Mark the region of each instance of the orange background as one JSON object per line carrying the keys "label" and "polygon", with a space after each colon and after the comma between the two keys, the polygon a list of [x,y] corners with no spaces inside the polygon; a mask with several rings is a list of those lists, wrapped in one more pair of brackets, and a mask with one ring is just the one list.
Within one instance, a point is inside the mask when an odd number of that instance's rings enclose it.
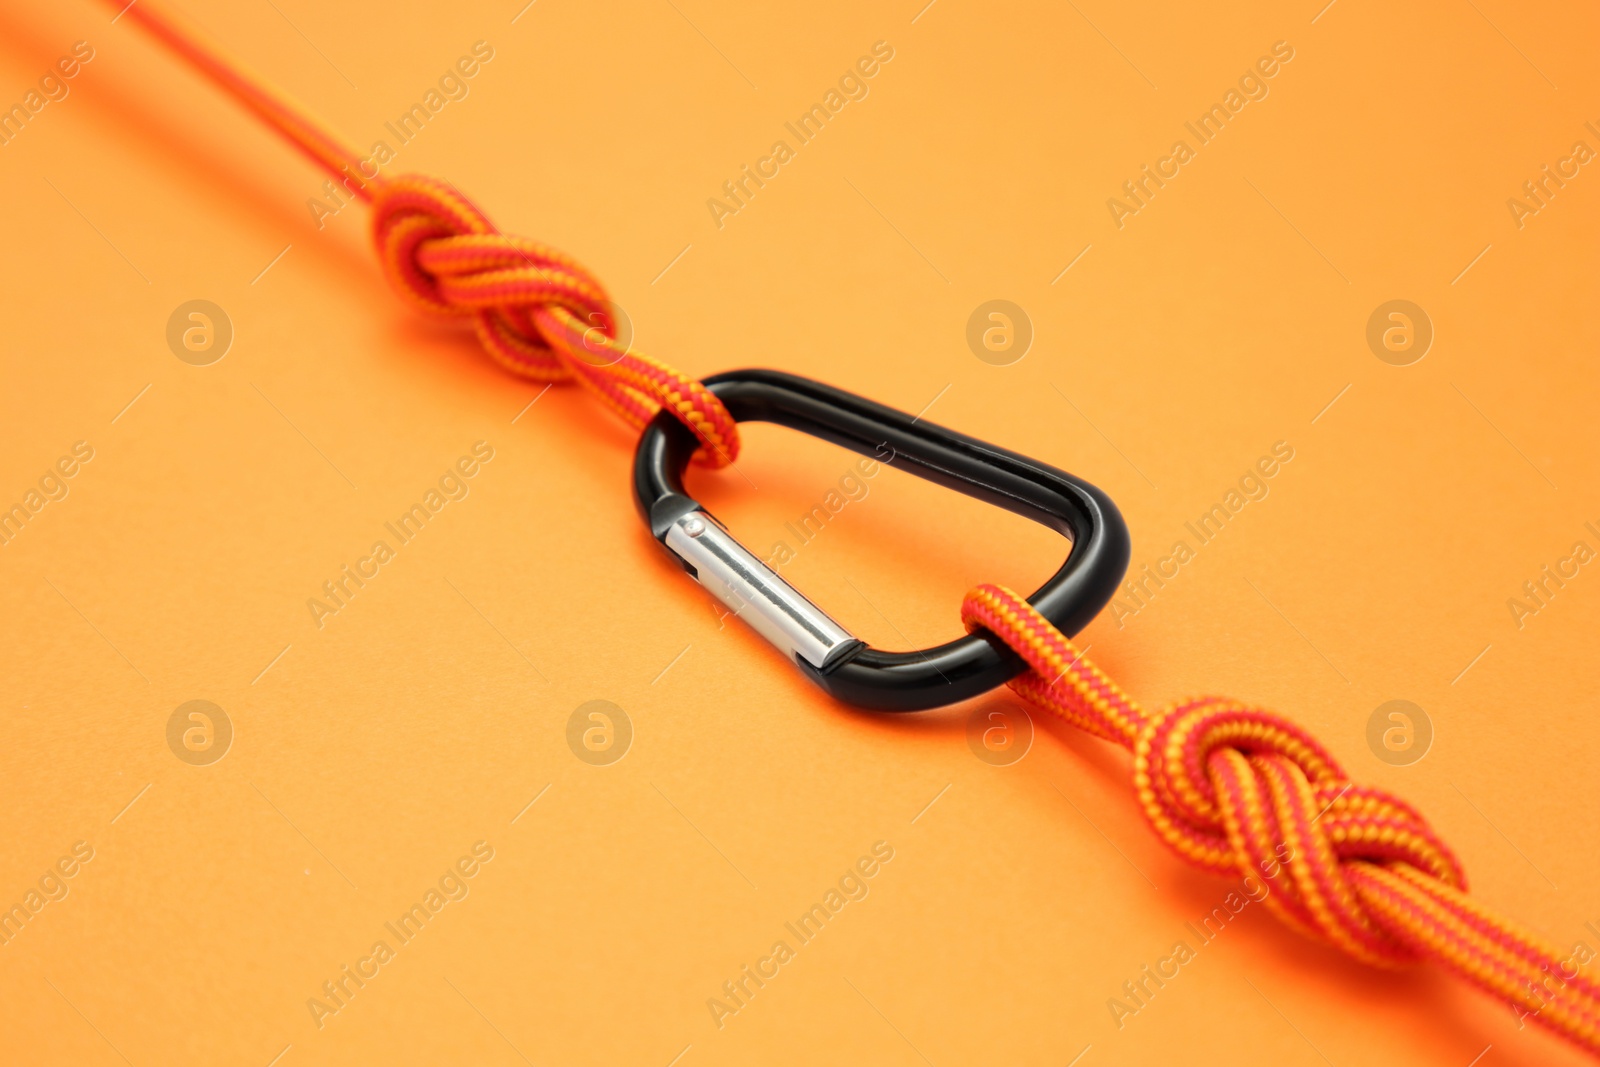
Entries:
{"label": "orange background", "polygon": [[[1119,1031],[1106,1005],[1232,888],[1180,865],[1141,825],[1122,753],[1049,724],[1015,766],[986,765],[966,745],[967,707],[895,719],[835,707],[685,579],[647,538],[629,499],[630,436],[579,392],[510,379],[461,331],[416,319],[384,287],[355,205],[317,229],[305,205],[323,177],[106,8],[10,4],[0,18],[0,101],[16,101],[79,38],[97,55],[0,155],[8,238],[0,269],[5,364],[0,502],[10,505],[80,439],[95,456],[1,553],[5,698],[0,904],[17,900],[80,839],[95,855],[0,953],[0,1060],[93,1063],[782,1063],[1323,1063],[1488,1065],[1577,1062],[1566,1046],[1439,972],[1374,973],[1247,911]],[[899,4],[534,3],[430,5],[193,2],[187,10],[220,42],[364,147],[480,38],[496,55],[391,168],[447,176],[505,227],[578,255],[632,315],[638,347],[696,374],[761,364],[831,381],[930,419],[1060,465],[1107,489],[1133,529],[1135,567],[1156,560],[1279,439],[1295,460],[1135,618],[1086,630],[1093,657],[1147,703],[1217,691],[1286,711],[1319,735],[1352,772],[1413,799],[1462,854],[1479,897],[1568,946],[1600,923],[1595,655],[1600,577],[1592,564],[1519,630],[1505,602],[1600,522],[1595,306],[1600,179],[1589,165],[1519,230],[1505,203],[1599,124],[1592,11],[1502,3],[1191,6]],[[868,641],[900,649],[955,637],[961,592],[984,579],[1033,589],[1060,559],[1054,534],[886,471],[784,573]],[[822,498],[854,458],[783,430],[749,427],[739,473],[700,477],[693,488],[758,551]],[[496,457],[344,610],[317,629],[304,604],[479,439]],[[1280,39],[1296,53],[1255,101],[1120,230],[1105,204]],[[880,39],[896,52],[855,101],[720,230],[705,205]],[[721,1030],[705,1006],[880,839],[895,850],[869,887]],[[480,839],[495,858],[321,1030],[305,1006]],[[191,367],[166,348],[167,316],[194,297],[222,305],[237,336],[220,363]],[[992,297],[1026,308],[1037,336],[1021,362],[992,367],[966,347],[967,316]],[[1420,363],[1387,366],[1365,344],[1372,309],[1398,297],[1425,308],[1437,336]],[[186,766],[165,742],[172,709],[198,698],[223,707],[237,735],[220,763]],[[620,763],[590,767],[567,748],[567,717],[592,698],[622,706],[636,735]],[[1398,697],[1425,709],[1436,737],[1420,763],[1389,766],[1365,742],[1372,709]]]}

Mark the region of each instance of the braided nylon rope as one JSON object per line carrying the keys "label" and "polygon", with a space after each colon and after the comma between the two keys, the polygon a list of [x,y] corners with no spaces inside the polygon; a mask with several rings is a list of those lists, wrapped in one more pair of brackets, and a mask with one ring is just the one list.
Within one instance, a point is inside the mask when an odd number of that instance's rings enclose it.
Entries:
{"label": "braided nylon rope", "polygon": [[989,630],[1020,655],[1030,668],[1009,684],[1024,700],[1095,736],[1118,744],[1134,753],[1134,793],[1155,834],[1183,859],[1214,873],[1256,876],[1270,889],[1263,899],[1284,923],[1368,963],[1390,967],[1432,958],[1593,1053],[1600,1054],[1600,985],[1582,974],[1571,955],[1470,900],[1460,863],[1416,810],[1385,791],[1353,784],[1332,756],[1304,730],[1275,713],[1214,696],[1183,700],[1153,714],[1143,710],[1022,597],[1003,587],[983,584],[965,596],[961,617],[969,630]]}
{"label": "braided nylon rope", "polygon": [[725,407],[700,381],[617,343],[611,305],[603,286],[575,260],[539,244],[500,233],[485,214],[445,181],[411,175],[389,178],[368,175],[360,155],[294,104],[206,44],[178,18],[148,0],[128,6],[110,0],[124,14],[138,22],[265,121],[355,195],[373,204],[372,235],[386,278],[413,305],[434,315],[470,317],[486,350],[500,365],[521,376],[548,382],[577,381],[637,430],[663,408],[679,418],[702,442],[695,461],[714,468],[732,464],[740,451],[737,424]]}
{"label": "braided nylon rope", "polygon": [[[1301,728],[1273,713],[1216,697],[1185,700],[1153,715],[1144,711],[1022,598],[1001,586],[983,585],[966,595],[961,614],[968,629],[988,629],[1023,657],[1030,669],[1009,683],[1027,701],[1134,753],[1134,791],[1154,831],[1179,856],[1213,873],[1254,875],[1271,887],[1264,900],[1286,924],[1368,963],[1391,967],[1431,958],[1600,1056],[1600,988],[1552,945],[1471,901],[1459,863],[1416,810],[1383,790],[1354,785],[1327,751]],[[470,318],[486,351],[513,374],[550,382],[577,381],[637,428],[663,408],[678,417],[703,443],[696,460],[716,468],[733,462],[740,446],[737,425],[719,400],[697,380],[617,344],[605,289],[572,259],[536,243],[500,233],[480,210],[446,182],[420,176],[367,177],[358,154],[291,103],[211,48],[152,0],[107,0],[185,58],[373,207],[372,234],[385,274],[400,293],[427,313]]]}
{"label": "braided nylon rope", "polygon": [[386,277],[416,307],[434,314],[471,317],[482,345],[497,362],[517,375],[550,382],[578,381],[637,430],[664,407],[686,424],[703,443],[696,458],[714,468],[734,461],[740,445],[736,423],[721,402],[699,380],[617,344],[606,292],[596,279],[569,257],[532,241],[500,234],[477,207],[444,181],[409,175],[372,183],[373,237]]}

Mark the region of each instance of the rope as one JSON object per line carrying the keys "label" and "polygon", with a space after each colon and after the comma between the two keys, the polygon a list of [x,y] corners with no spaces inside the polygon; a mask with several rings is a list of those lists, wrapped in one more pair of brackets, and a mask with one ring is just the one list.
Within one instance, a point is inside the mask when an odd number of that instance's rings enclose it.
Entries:
{"label": "rope", "polygon": [[251,110],[357,196],[372,204],[371,234],[386,278],[411,304],[434,315],[470,318],[487,353],[511,373],[543,382],[577,382],[635,429],[639,429],[665,408],[686,425],[702,443],[695,460],[713,469],[736,460],[740,441],[736,422],[719,399],[696,379],[618,343],[611,302],[599,281],[572,258],[532,241],[502,234],[481,210],[447,182],[412,174],[390,178],[367,173],[360,154],[297,106],[204,41],[196,31],[150,0],[124,7],[120,0],[108,0]]}
{"label": "rope", "polygon": [[[1208,871],[1261,878],[1270,909],[1289,926],[1373,965],[1391,967],[1432,959],[1600,1056],[1600,986],[1579,971],[1590,956],[1569,955],[1470,900],[1460,863],[1417,811],[1384,790],[1354,785],[1331,755],[1304,730],[1274,713],[1213,696],[1185,700],[1153,714],[1146,712],[1025,601],[1004,587],[983,585],[966,595],[961,616],[969,630],[987,629],[1020,654],[1031,668],[1009,683],[1022,698],[1087,732],[1133,752],[1135,794],[1153,830],[1178,856]],[[470,318],[487,353],[515,375],[550,382],[577,381],[636,429],[664,408],[682,421],[703,443],[696,459],[715,468],[733,462],[739,449],[738,427],[721,402],[698,381],[619,344],[603,285],[574,260],[541,244],[502,234],[477,207],[446,182],[426,177],[367,175],[359,154],[289,101],[222,55],[151,0],[108,0],[212,79],[373,208],[372,235],[386,278],[410,303],[431,314]]]}
{"label": "rope", "polygon": [[1353,784],[1333,757],[1303,729],[1275,713],[1214,696],[1184,700],[1151,714],[1139,706],[1026,601],[1002,586],[982,585],[966,594],[961,617],[969,631],[988,630],[1019,654],[1030,667],[1009,684],[1020,697],[1080,729],[1132,751],[1134,793],[1153,831],[1178,856],[1212,873],[1256,877],[1268,889],[1262,900],[1287,925],[1369,964],[1391,968],[1430,958],[1594,1054],[1600,1054],[1600,985],[1580,972],[1590,954],[1564,954],[1545,940],[1472,901],[1458,860],[1417,811],[1385,790]]}

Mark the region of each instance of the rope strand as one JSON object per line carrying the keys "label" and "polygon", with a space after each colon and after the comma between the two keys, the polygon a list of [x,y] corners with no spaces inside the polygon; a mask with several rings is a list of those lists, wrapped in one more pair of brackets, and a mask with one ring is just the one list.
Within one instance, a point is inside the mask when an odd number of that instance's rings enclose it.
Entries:
{"label": "rope strand", "polygon": [[414,174],[389,178],[365,171],[360,154],[306,112],[206,42],[196,30],[152,0],[127,5],[107,0],[244,105],[356,195],[372,204],[372,236],[386,279],[415,307],[436,315],[470,318],[487,353],[510,373],[544,382],[577,382],[631,426],[640,429],[663,408],[682,421],[701,442],[695,461],[716,469],[736,460],[740,443],[737,424],[720,400],[696,379],[619,343],[610,299],[600,282],[572,258],[532,241],[502,234],[481,210],[447,182]]}
{"label": "rope strand", "polygon": [[984,584],[966,594],[961,613],[968,630],[990,630],[1024,659],[1030,668],[1009,684],[1026,701],[1133,753],[1133,791],[1155,834],[1180,857],[1212,873],[1256,877],[1268,888],[1264,901],[1285,924],[1371,965],[1394,967],[1430,958],[1594,1054],[1600,1055],[1600,985],[1579,971],[1592,955],[1565,954],[1544,939],[1470,900],[1460,862],[1415,809],[1382,789],[1355,785],[1329,753],[1302,728],[1274,713],[1217,697],[1190,698],[1149,714],[1082,654],[1077,646],[1012,590]]}
{"label": "rope strand", "polygon": [[[1553,945],[1471,901],[1459,861],[1416,810],[1383,790],[1354,785],[1331,755],[1303,729],[1274,713],[1215,697],[1194,698],[1148,714],[1022,598],[1002,587],[984,584],[968,594],[961,608],[966,627],[991,631],[1022,656],[1030,668],[1010,683],[1020,697],[1093,735],[1132,752],[1134,792],[1153,831],[1180,857],[1210,872],[1258,877],[1270,890],[1263,899],[1285,924],[1374,965],[1392,967],[1431,958],[1594,1054],[1600,1055],[1600,986],[1579,972],[1590,957],[1564,956]],[[740,446],[736,422],[701,382],[619,344],[605,288],[575,260],[537,243],[502,234],[476,206],[446,182],[426,177],[367,175],[357,152],[304,111],[227,58],[152,0],[106,0],[179,54],[372,207],[372,235],[385,276],[412,305],[430,314],[470,318],[487,353],[513,374],[547,382],[576,381],[632,426],[641,427],[663,408],[681,420],[702,442],[696,459],[715,468],[733,462]]]}

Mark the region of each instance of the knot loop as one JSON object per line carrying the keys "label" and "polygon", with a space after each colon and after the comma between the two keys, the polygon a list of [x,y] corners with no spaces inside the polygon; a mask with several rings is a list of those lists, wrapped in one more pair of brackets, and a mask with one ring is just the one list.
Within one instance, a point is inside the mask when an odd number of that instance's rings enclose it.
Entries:
{"label": "knot loop", "polygon": [[603,400],[629,424],[639,429],[664,407],[682,421],[703,443],[696,460],[712,467],[722,467],[737,458],[739,439],[736,423],[722,403],[701,383],[618,342],[612,303],[600,282],[572,258],[535,242],[500,233],[486,215],[448,183],[423,176],[405,175],[371,185],[373,238],[386,278],[413,305],[438,316],[471,316],[480,341],[495,361],[519,376],[547,382],[577,381]]}
{"label": "knot loop", "polygon": [[1348,864],[1405,864],[1457,890],[1466,888],[1460,865],[1418,811],[1383,790],[1354,785],[1331,755],[1302,728],[1274,713],[1215,696],[1182,701],[1150,718],[1134,746],[1134,787],[1145,815],[1161,840],[1191,863],[1219,873],[1242,873],[1264,887],[1263,899],[1287,924],[1328,942],[1369,963],[1392,965],[1415,959],[1415,950],[1391,937],[1371,919],[1347,873]]}
{"label": "knot loop", "polygon": [[[1136,751],[1136,778],[1147,816],[1173,847],[1203,866],[1278,879],[1280,913],[1368,958],[1431,957],[1591,1052],[1600,1055],[1600,984],[1579,970],[1594,957],[1584,945],[1565,956],[1544,939],[1490,912],[1463,893],[1459,867],[1416,812],[1382,791],[1356,788],[1321,747],[1285,719],[1214,698],[1185,702],[1151,717],[1024,600],[1000,586],[984,586],[970,592],[961,611],[968,628],[988,628],[1032,667],[1011,682],[1018,694],[1086,730]],[[406,177],[357,185],[354,194],[375,204],[374,235],[385,272],[404,295],[435,314],[473,315],[481,339],[492,355],[517,374],[549,381],[577,379],[637,426],[662,405],[698,435],[704,463],[731,463],[738,448],[737,428],[726,409],[704,386],[617,344],[604,289],[564,255],[499,233],[482,212],[444,182]],[[341,181],[366,170],[360,154],[167,15],[154,0],[134,5],[111,0],[119,14],[143,25]],[[1357,895],[1364,914],[1350,911]]]}
{"label": "knot loop", "polygon": [[1135,791],[1147,820],[1164,842],[1184,859],[1215,873],[1244,875],[1246,891],[1292,927],[1369,963],[1390,967],[1429,957],[1585,1048],[1600,1054],[1600,983],[1579,970],[1593,954],[1563,952],[1541,937],[1491,912],[1468,896],[1460,864],[1416,810],[1384,790],[1355,785],[1325,748],[1300,727],[1274,713],[1217,697],[1191,698],[1149,715],[1025,600],[1002,586],[982,585],[966,594],[961,617],[969,630],[986,629],[1016,652],[1030,667],[1009,684],[1020,696],[1083,730],[1133,750]]}
{"label": "knot loop", "polygon": [[1465,879],[1458,861],[1416,810],[1384,790],[1354,785],[1336,760],[1304,729],[1275,713],[1214,696],[1185,700],[1154,714],[1147,713],[1022,598],[1004,587],[984,584],[968,594],[961,610],[968,629],[987,628],[1019,654],[1031,668],[1010,683],[1019,694],[1088,732],[1133,750],[1134,786],[1144,814],[1159,837],[1182,858],[1214,873],[1244,875],[1273,911],[1289,925],[1371,964],[1394,965],[1417,958],[1417,948],[1370,915],[1362,897],[1371,866],[1413,871],[1450,890],[1465,890]]}

